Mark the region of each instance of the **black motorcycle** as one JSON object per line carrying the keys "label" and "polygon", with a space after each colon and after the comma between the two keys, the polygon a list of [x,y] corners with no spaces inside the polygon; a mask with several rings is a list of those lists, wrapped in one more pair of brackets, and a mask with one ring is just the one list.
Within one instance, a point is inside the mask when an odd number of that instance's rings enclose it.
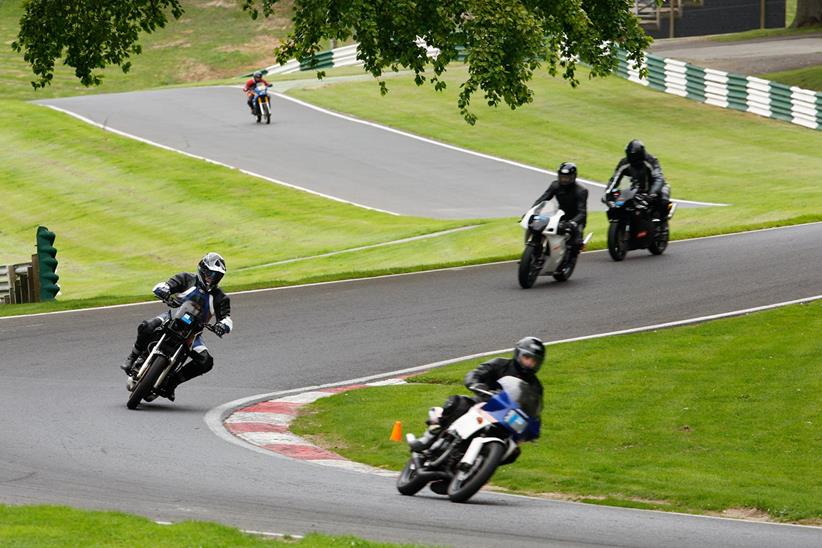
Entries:
{"label": "black motorcycle", "polygon": [[[623,261],[628,251],[638,249],[648,249],[653,255],[661,255],[667,247],[669,239],[669,231],[668,226],[664,219],[656,219],[645,195],[632,188],[624,190],[617,189],[607,193],[604,200],[608,208],[607,215],[609,220],[608,241],[608,250],[611,257],[614,261]],[[676,206],[669,203],[667,216],[667,220],[672,219]]]}
{"label": "black motorcycle", "polygon": [[143,400],[149,402],[166,393],[166,383],[172,373],[179,371],[185,363],[189,355],[193,341],[205,329],[214,331],[213,325],[207,324],[208,312],[208,296],[195,295],[182,302],[172,299],[164,300],[166,304],[174,309],[168,313],[161,327],[161,334],[158,340],[149,344],[146,350],[135,362],[134,367],[135,373],[129,378],[128,387],[130,395],[126,404],[129,409],[136,409]]}

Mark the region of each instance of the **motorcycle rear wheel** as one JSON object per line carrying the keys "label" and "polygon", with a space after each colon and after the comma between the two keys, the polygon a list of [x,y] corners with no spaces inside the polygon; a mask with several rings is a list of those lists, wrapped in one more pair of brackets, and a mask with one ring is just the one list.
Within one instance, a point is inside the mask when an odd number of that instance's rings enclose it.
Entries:
{"label": "motorcycle rear wheel", "polygon": [[161,374],[168,364],[167,358],[157,354],[153,359],[148,369],[141,379],[137,383],[131,393],[127,402],[127,407],[132,410],[136,409],[144,398],[149,395],[154,385]]}
{"label": "motorcycle rear wheel", "polygon": [[397,480],[397,489],[402,495],[413,496],[429,482],[419,477],[417,466],[413,457],[410,457],[400,474]]}
{"label": "motorcycle rear wheel", "polygon": [[627,242],[625,242],[625,226],[620,222],[614,222],[609,224],[608,237],[608,250],[612,259],[617,262],[624,260],[627,252]]}
{"label": "motorcycle rear wheel", "polygon": [[503,444],[498,442],[491,442],[484,444],[472,467],[467,472],[459,471],[448,486],[448,497],[453,502],[464,502],[471,498],[482,486],[486,484],[496,470],[503,455],[505,448]]}
{"label": "motorcycle rear wheel", "polygon": [[535,245],[533,244],[526,245],[519,263],[518,272],[518,279],[520,286],[524,289],[532,288],[539,274],[539,269],[535,268],[534,264],[538,258]]}

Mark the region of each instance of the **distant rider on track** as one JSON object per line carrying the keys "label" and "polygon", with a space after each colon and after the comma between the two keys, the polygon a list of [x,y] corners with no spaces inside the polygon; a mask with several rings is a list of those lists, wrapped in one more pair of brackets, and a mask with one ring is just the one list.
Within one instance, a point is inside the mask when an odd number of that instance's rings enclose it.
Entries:
{"label": "distant rider on track", "polygon": [[[632,188],[645,195],[652,211],[661,222],[663,227],[667,225],[668,209],[670,198],[670,187],[666,182],[658,159],[647,151],[641,141],[634,139],[628,143],[625,150],[626,156],[620,160],[606,188],[605,195],[619,187],[621,180],[626,176],[630,178]],[[603,195],[603,202],[607,199]]]}
{"label": "distant rider on track", "polygon": [[[207,320],[216,315],[217,322],[214,327],[213,332],[221,337],[232,330],[233,324],[230,314],[230,299],[218,286],[226,271],[226,265],[222,256],[213,252],[205,255],[199,263],[196,274],[184,272],[172,276],[168,281],[159,283],[154,287],[153,292],[159,299],[168,302],[174,295],[180,303],[195,297],[201,298],[207,308]],[[213,367],[213,360],[199,333],[191,346],[191,360],[182,367],[179,372],[171,376],[166,384],[167,389],[162,395],[174,402],[175,396],[174,391],[178,385],[210,371]],[[130,377],[134,374],[135,361],[148,349],[148,345],[159,338],[163,322],[172,315],[168,311],[160,316],[141,322],[137,328],[138,334],[132,350],[121,367]]]}
{"label": "distant rider on track", "polygon": [[247,81],[243,89],[246,94],[248,99],[247,102],[253,116],[256,116],[256,113],[254,103],[254,94],[253,90],[260,81],[268,87],[271,85],[264,79],[261,71],[255,71],[252,76],[252,78]]}
{"label": "distant rider on track", "polygon": [[535,205],[542,201],[546,201],[556,197],[560,207],[565,214],[565,224],[562,228],[570,231],[571,235],[569,247],[574,254],[579,254],[582,247],[582,234],[587,221],[587,207],[588,189],[576,183],[577,171],[577,166],[570,162],[562,162],[557,171],[557,180],[552,181],[548,188],[534,203]]}

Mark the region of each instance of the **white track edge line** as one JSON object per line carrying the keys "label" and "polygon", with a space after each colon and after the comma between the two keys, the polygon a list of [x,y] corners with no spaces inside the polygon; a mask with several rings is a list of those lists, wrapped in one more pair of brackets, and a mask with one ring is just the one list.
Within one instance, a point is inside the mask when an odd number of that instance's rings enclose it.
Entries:
{"label": "white track edge line", "polygon": [[[261,531],[241,529],[237,529],[241,532],[247,534],[256,535],[277,538],[283,538],[288,537],[298,539],[304,538],[303,535],[292,534],[284,533],[280,533]],[[171,521],[158,520],[154,520],[155,524],[166,526],[174,525],[176,523]]]}
{"label": "white track edge line", "polygon": [[[203,417],[204,422],[215,435],[231,443],[254,450],[258,452],[290,460],[298,460],[266,450],[244,441],[227,431],[223,425],[223,421],[236,408],[282,395],[355,384],[363,384],[367,381],[432,369],[458,362],[481,357],[508,352],[513,349],[504,349],[468,355],[386,373],[372,375],[344,381],[255,395],[231,401],[211,409]],[[822,294],[803,298],[717,314],[616,331],[545,342],[546,346],[621,335],[694,324],[719,319],[745,315],[751,313],[788,306],[794,304],[810,303],[822,299]],[[606,506],[621,510],[659,513],[665,515],[674,515],[757,524],[821,529],[817,526],[798,524],[748,520],[736,518],[647,509],[617,507]],[[583,502],[558,500],[511,493],[493,492],[492,494],[566,504],[591,505]],[[315,465],[310,461],[299,461]]]}
{"label": "white track edge line", "polygon": [[[419,270],[415,271],[364,277],[272,287],[237,291],[226,293],[231,296],[266,292],[309,288],[318,286],[359,282],[416,275],[420,275],[486,267],[514,263],[517,259],[506,260],[440,268]],[[743,236],[758,233],[806,227],[822,224],[822,221],[811,221],[811,222],[750,230],[670,241],[669,245],[712,239]],[[28,318],[42,316],[95,311],[156,304],[156,300],[138,302],[47,312],[15,315],[11,316],[0,316],[0,321],[18,318]],[[602,253],[608,249],[599,249],[583,252],[587,254]]]}
{"label": "white track edge line", "polygon": [[379,212],[400,217],[399,213],[373,207],[340,198],[279,180],[238,167],[181,150],[107,126],[99,123],[79,114],[57,106],[45,103],[34,103],[65,114],[106,131],[147,144],[226,168],[279,185],[298,190],[321,197],[365,209]]}
{"label": "white track edge line", "polygon": [[468,225],[406,238],[351,248],[309,256],[299,257],[257,265],[239,268],[235,271],[242,272],[286,264],[335,256],[343,254],[368,250],[428,239],[436,238],[442,236],[478,228],[480,224]]}
{"label": "white track edge line", "polygon": [[[557,172],[492,155],[475,151],[411,133],[384,125],[344,114],[320,107],[280,92],[273,93],[279,97],[325,114],[386,131],[433,145],[489,160],[500,162],[520,168],[556,177]],[[696,201],[679,199],[670,200],[676,202],[707,206],[722,207],[727,207],[731,204]],[[602,188],[607,188],[606,184],[578,177],[579,181],[585,184]]]}

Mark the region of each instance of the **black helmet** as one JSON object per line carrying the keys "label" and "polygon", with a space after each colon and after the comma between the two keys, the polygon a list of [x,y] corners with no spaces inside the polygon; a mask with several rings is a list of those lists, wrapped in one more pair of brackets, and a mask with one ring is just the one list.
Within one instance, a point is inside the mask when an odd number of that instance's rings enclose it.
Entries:
{"label": "black helmet", "polygon": [[199,285],[208,292],[217,287],[226,272],[226,265],[224,259],[218,253],[210,252],[204,256],[198,264],[197,279]]}
{"label": "black helmet", "polygon": [[545,344],[539,338],[533,337],[525,337],[516,344],[513,357],[516,367],[522,371],[524,369],[520,362],[521,356],[525,355],[534,357],[537,361],[536,365],[532,368],[526,369],[536,373],[540,368],[546,356]]}
{"label": "black helmet", "polygon": [[557,171],[559,184],[563,186],[571,185],[576,182],[577,170],[576,164],[569,162],[563,162],[559,167]]}
{"label": "black helmet", "polygon": [[263,77],[263,73],[260,71],[256,71],[253,73],[253,77],[255,81],[259,80]]}
{"label": "black helmet", "polygon": [[642,142],[636,139],[634,139],[628,143],[625,150],[626,156],[630,164],[635,167],[640,167],[646,159],[646,153],[645,148]]}

